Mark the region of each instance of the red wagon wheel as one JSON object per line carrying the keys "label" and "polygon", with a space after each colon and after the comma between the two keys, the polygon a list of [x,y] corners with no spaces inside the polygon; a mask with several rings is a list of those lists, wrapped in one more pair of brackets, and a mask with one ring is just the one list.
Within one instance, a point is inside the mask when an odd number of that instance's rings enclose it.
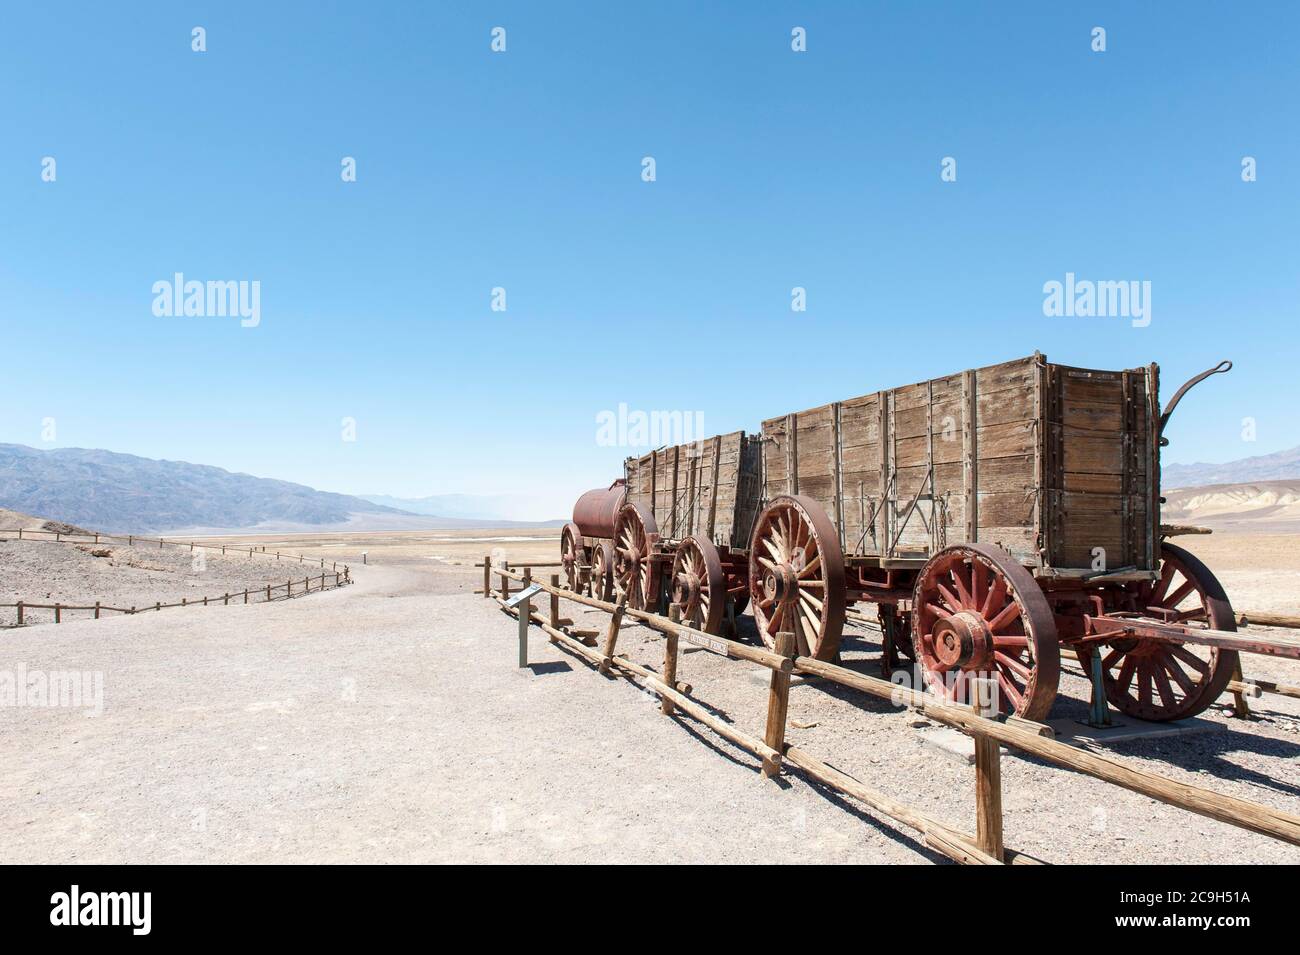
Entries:
{"label": "red wagon wheel", "polygon": [[615,524],[613,545],[615,554],[614,567],[615,585],[618,595],[626,598],[628,607],[638,610],[655,609],[659,599],[658,560],[655,559],[659,537],[657,526],[648,509],[638,503],[627,503],[620,510]]}
{"label": "red wagon wheel", "polygon": [[608,541],[600,540],[594,543],[592,550],[591,595],[601,600],[608,601],[612,599],[615,593],[614,566],[615,562],[613,545]]}
{"label": "red wagon wheel", "polygon": [[763,641],[772,648],[777,632],[793,631],[799,654],[829,661],[835,657],[842,637],[846,600],[845,566],[837,534],[823,508],[809,497],[785,494],[774,499],[758,517],[750,550],[749,581],[754,618]]}
{"label": "red wagon wheel", "polygon": [[720,634],[727,603],[727,580],[718,550],[708,539],[691,536],[681,541],[675,552],[671,576],[672,600],[682,607],[681,619],[683,623],[711,634]]}
{"label": "red wagon wheel", "polygon": [[965,702],[974,698],[972,678],[982,676],[997,680],[997,697],[1002,709],[1033,721],[1045,718],[1055,698],[1059,679],[1059,648],[1054,615],[1038,583],[1028,571],[1002,548],[984,544],[966,544],[947,548],[934,555],[924,566],[915,585],[913,609],[913,643],[926,683],[943,698]]}
{"label": "red wagon wheel", "polygon": [[575,523],[569,522],[563,528],[561,539],[561,559],[568,589],[575,592],[579,592],[582,585],[581,574],[581,567],[584,556],[584,539]]}
{"label": "red wagon wheel", "polygon": [[[1103,680],[1108,701],[1125,714],[1149,721],[1169,721],[1199,714],[1224,692],[1240,659],[1236,651],[1134,638],[1115,641],[1101,649]],[[1160,579],[1143,587],[1139,597],[1139,607],[1172,612],[1178,621],[1203,621],[1212,629],[1236,631],[1236,624],[1228,597],[1217,579],[1196,557],[1179,547],[1163,543]],[[1091,673],[1091,649],[1076,650],[1086,675]]]}

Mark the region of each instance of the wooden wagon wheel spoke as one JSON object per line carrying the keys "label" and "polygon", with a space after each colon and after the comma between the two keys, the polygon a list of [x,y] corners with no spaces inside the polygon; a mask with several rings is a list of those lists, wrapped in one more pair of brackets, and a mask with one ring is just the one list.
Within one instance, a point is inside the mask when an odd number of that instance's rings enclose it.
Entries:
{"label": "wooden wagon wheel spoke", "polygon": [[834,659],[842,634],[846,601],[845,568],[837,534],[823,508],[810,498],[788,495],[775,498],[760,514],[755,523],[750,550],[749,587],[755,621],[766,645],[775,646],[775,634],[786,629],[794,634],[799,654],[826,660]]}
{"label": "wooden wagon wheel spoke", "polygon": [[1059,654],[1055,618],[1038,584],[1024,567],[1001,548],[983,544],[967,544],[946,548],[928,560],[918,576],[913,597],[912,644],[927,681],[936,690],[943,686],[945,695],[966,702],[978,676],[996,680],[998,705],[1004,710],[1035,721],[1045,717],[1055,697],[1059,675]]}
{"label": "wooden wagon wheel spoke", "polygon": [[[1105,651],[1089,648],[1076,651],[1085,671],[1090,673],[1091,653],[1103,651],[1103,681],[1108,701],[1123,713],[1139,719],[1165,721],[1190,717],[1204,710],[1223,693],[1238,662],[1237,652],[1140,638],[1117,639]],[[1211,628],[1232,631],[1237,629],[1229,601],[1218,581],[1199,560],[1183,549],[1167,543],[1162,545],[1160,576],[1142,602],[1147,606],[1173,611],[1186,601],[1195,604],[1178,611],[1177,619],[1204,619]]]}

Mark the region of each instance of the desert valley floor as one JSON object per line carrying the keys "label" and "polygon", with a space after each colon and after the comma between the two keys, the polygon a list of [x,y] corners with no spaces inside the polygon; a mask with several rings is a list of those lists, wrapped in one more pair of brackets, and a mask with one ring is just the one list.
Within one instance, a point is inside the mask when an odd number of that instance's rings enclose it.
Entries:
{"label": "desert valley floor", "polygon": [[[550,645],[534,627],[527,670],[515,667],[515,622],[474,591],[483,578],[471,565],[487,552],[518,566],[556,558],[555,530],[328,535],[256,540],[256,546],[351,565],[354,586],[266,604],[198,607],[0,630],[0,671],[90,671],[103,674],[104,712],[18,706],[0,710],[0,850],[9,862],[617,861],[914,863],[940,860],[906,830],[874,817],[795,772],[772,782],[760,778],[757,761],[686,718],[664,718],[651,695]],[[1007,845],[1050,862],[1300,863],[1299,850],[1046,764],[1012,754],[1002,761]],[[791,689],[790,739],[840,769],[964,829],[972,826],[974,780],[969,766],[927,744],[925,720],[872,699],[806,682]],[[1295,812],[1300,789],[1300,701],[1269,695],[1255,702],[1257,720],[1235,720],[1219,705],[1204,715],[1219,726],[1209,733],[1108,746],[1114,756],[1168,776]],[[1300,537],[1218,536],[1182,539],[1221,575],[1238,609],[1294,613],[1300,586]],[[703,652],[684,655],[678,677],[693,682],[697,696],[741,726],[762,730],[767,671]],[[619,648],[637,662],[658,665],[663,645],[655,631],[627,624]],[[1245,675],[1295,684],[1300,663],[1245,660]],[[846,641],[845,664],[870,670],[875,634],[862,629]],[[1086,683],[1064,676],[1056,716],[1083,713]],[[564,613],[593,625],[603,615],[566,604]]]}

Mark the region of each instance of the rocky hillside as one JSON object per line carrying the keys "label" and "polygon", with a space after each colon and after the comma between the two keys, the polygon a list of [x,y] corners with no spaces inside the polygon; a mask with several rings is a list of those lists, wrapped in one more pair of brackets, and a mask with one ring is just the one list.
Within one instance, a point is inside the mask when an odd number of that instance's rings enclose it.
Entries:
{"label": "rocky hillside", "polygon": [[105,451],[68,448],[41,450],[15,444],[0,444],[0,507],[109,532],[163,532],[183,528],[250,528],[266,525],[314,527],[320,525],[357,524],[358,515],[401,523],[410,517],[406,512],[346,495],[324,492],[299,484],[230,472],[217,467],[151,459]]}
{"label": "rocky hillside", "polygon": [[1300,533],[1300,480],[1290,480],[1213,485],[1164,491],[1166,503],[1162,510],[1162,520],[1168,523],[1184,523],[1201,525],[1227,531],[1270,533]]}

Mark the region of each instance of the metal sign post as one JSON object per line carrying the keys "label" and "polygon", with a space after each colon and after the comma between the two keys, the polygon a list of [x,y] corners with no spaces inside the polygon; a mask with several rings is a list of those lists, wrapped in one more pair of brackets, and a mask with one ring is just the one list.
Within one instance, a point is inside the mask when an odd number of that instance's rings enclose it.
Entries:
{"label": "metal sign post", "polygon": [[505,606],[517,609],[519,627],[518,634],[519,643],[518,652],[518,668],[524,668],[528,667],[528,629],[532,612],[531,598],[543,589],[539,584],[532,584],[505,602]]}

